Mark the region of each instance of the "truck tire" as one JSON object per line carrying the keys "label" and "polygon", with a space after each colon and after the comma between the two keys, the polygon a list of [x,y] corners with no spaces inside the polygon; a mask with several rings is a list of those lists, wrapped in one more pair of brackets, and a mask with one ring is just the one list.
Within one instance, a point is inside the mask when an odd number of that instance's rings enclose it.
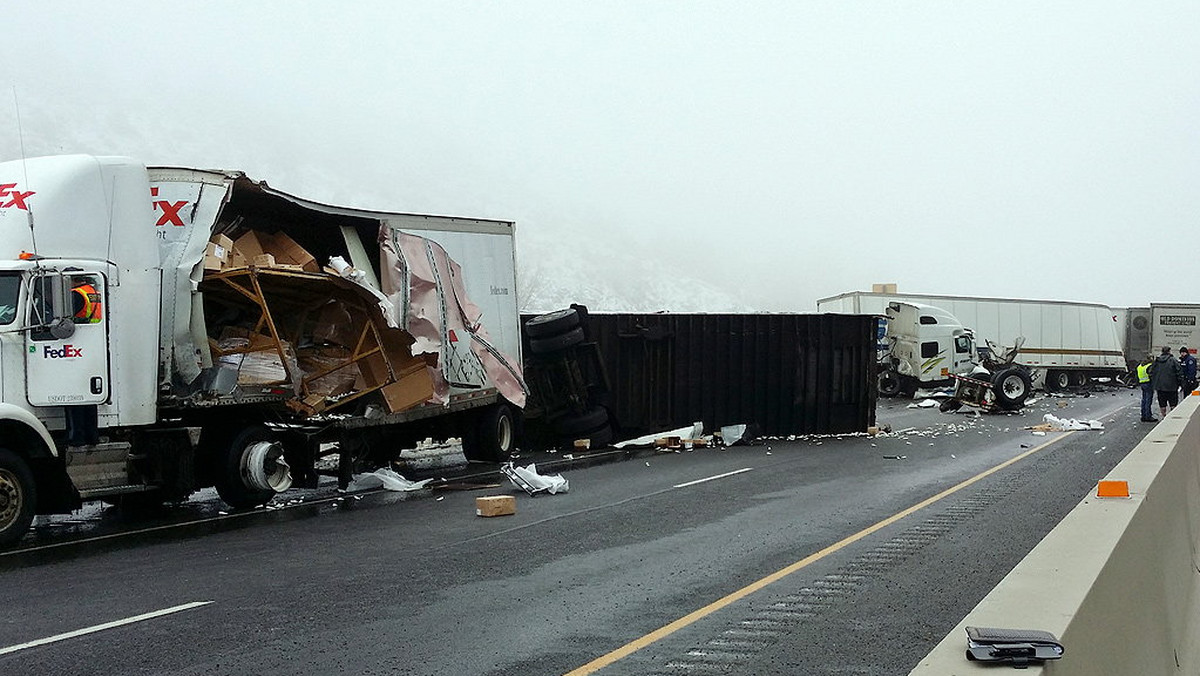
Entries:
{"label": "truck tire", "polygon": [[996,402],[1002,408],[1009,410],[1017,410],[1023,406],[1031,391],[1031,384],[1029,376],[1022,370],[1018,368],[1007,368],[996,374],[993,380],[993,390]]}
{"label": "truck tire", "polygon": [[472,428],[463,437],[463,452],[468,460],[487,462],[506,462],[515,448],[517,424],[516,415],[509,404],[500,403],[487,407],[475,416],[474,420],[468,423]]}
{"label": "truck tire", "polygon": [[1048,371],[1046,379],[1046,390],[1052,392],[1063,391],[1069,388],[1071,384],[1070,374],[1068,372],[1059,370]]}
{"label": "truck tire", "polygon": [[235,436],[220,459],[223,463],[217,469],[216,489],[222,500],[235,509],[253,508],[266,504],[274,495],[290,486],[290,471],[282,456],[282,447],[276,435],[264,425],[251,425]]}
{"label": "truck tire", "polygon": [[37,499],[37,492],[33,474],[26,462],[14,452],[0,448],[0,546],[5,546],[15,543],[26,533],[33,521]]}
{"label": "truck tire", "polygon": [[556,432],[562,437],[566,437],[583,432],[593,431],[609,424],[609,415],[606,408],[598,406],[592,408],[580,415],[563,417],[554,421],[553,426]]}
{"label": "truck tire", "polygon": [[542,338],[530,338],[530,349],[533,354],[546,354],[559,351],[584,342],[584,335],[581,327],[577,327],[565,333],[553,336]]}
{"label": "truck tire", "polygon": [[1070,383],[1073,388],[1083,388],[1090,384],[1090,379],[1085,371],[1072,371],[1070,374]]}
{"label": "truck tire", "polygon": [[939,412],[946,413],[955,411],[962,407],[963,403],[957,399],[953,398],[948,398],[941,401],[939,405]]}
{"label": "truck tire", "polygon": [[900,393],[901,387],[901,380],[898,374],[890,368],[879,373],[877,377],[879,396],[886,397],[894,397]]}
{"label": "truck tire", "polygon": [[537,316],[532,318],[525,323],[526,334],[531,338],[542,338],[566,333],[579,326],[580,319],[576,309],[569,308]]}

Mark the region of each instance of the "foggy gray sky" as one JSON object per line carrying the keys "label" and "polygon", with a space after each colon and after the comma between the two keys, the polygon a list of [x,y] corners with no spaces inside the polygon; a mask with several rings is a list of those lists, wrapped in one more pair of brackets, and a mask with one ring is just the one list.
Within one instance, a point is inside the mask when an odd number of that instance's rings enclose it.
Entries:
{"label": "foggy gray sky", "polygon": [[79,152],[131,155],[150,163],[241,169],[284,190],[323,201],[372,208],[517,220],[523,266],[538,256],[607,257],[587,273],[592,283],[629,273],[629,260],[661,260],[661,268],[726,289],[757,310],[810,311],[818,298],[890,281],[909,292],[1094,301],[1121,307],[1167,301],[1200,302],[1195,282],[1200,166],[1199,2],[947,2],[581,2],[513,0],[495,3],[233,3],[23,3],[0,27],[0,160],[21,157],[12,98],[15,87],[28,155]]}

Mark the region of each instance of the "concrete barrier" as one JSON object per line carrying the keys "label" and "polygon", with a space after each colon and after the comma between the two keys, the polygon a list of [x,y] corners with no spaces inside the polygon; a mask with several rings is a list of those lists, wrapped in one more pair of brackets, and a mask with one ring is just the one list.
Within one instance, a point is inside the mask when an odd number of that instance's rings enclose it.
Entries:
{"label": "concrete barrier", "polygon": [[1190,396],[1155,427],[1106,478],[1129,481],[1130,498],[1096,498],[1094,489],[911,672],[909,676],[943,676],[996,673],[995,666],[965,660],[966,626],[1047,630],[1058,636],[1066,648],[1063,659],[1028,668],[1023,674],[1114,676],[1200,675],[1200,414],[1200,396]]}

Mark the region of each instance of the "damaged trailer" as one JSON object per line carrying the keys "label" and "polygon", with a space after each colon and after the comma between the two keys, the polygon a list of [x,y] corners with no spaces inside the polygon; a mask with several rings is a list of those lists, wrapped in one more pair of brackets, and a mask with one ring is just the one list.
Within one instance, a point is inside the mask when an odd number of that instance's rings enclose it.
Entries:
{"label": "damaged trailer", "polygon": [[[538,427],[550,429],[550,441],[599,435],[604,439],[613,437],[604,425],[611,425],[624,438],[701,423],[708,429],[746,423],[765,436],[865,432],[875,421],[876,388],[875,317],[802,314],[658,314],[588,313],[580,306],[574,306],[574,323],[564,320],[567,311],[525,317],[526,368],[530,385],[529,432],[535,438]],[[546,337],[549,325],[563,329]],[[587,431],[566,434],[585,429],[590,421],[599,426]]]}
{"label": "damaged trailer", "polygon": [[88,498],[143,503],[179,499],[210,485],[233,507],[256,507],[291,485],[315,487],[321,457],[337,454],[336,472],[343,485],[354,471],[382,466],[420,438],[461,437],[467,458],[500,462],[512,451],[527,393],[521,369],[512,222],[366,211],[325,205],[288,195],[236,172],[146,167],[124,157],[63,156],[0,164],[0,184],[21,197],[0,210],[0,394],[0,425],[6,441],[0,452],[0,545],[18,540],[36,514],[70,512]]}

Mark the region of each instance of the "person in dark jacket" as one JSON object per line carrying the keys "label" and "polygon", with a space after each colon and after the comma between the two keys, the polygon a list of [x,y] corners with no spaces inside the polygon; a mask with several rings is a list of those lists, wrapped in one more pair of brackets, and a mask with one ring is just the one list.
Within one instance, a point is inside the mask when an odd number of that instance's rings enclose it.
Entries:
{"label": "person in dark jacket", "polygon": [[1197,358],[1191,354],[1188,348],[1185,346],[1180,348],[1179,353],[1179,360],[1182,371],[1182,377],[1180,399],[1185,398],[1195,390],[1197,386]]}
{"label": "person in dark jacket", "polygon": [[1165,417],[1170,410],[1178,405],[1178,395],[1180,386],[1182,382],[1182,368],[1168,347],[1164,346],[1160,354],[1151,366],[1150,371],[1152,388],[1156,391],[1161,413],[1161,417]]}

